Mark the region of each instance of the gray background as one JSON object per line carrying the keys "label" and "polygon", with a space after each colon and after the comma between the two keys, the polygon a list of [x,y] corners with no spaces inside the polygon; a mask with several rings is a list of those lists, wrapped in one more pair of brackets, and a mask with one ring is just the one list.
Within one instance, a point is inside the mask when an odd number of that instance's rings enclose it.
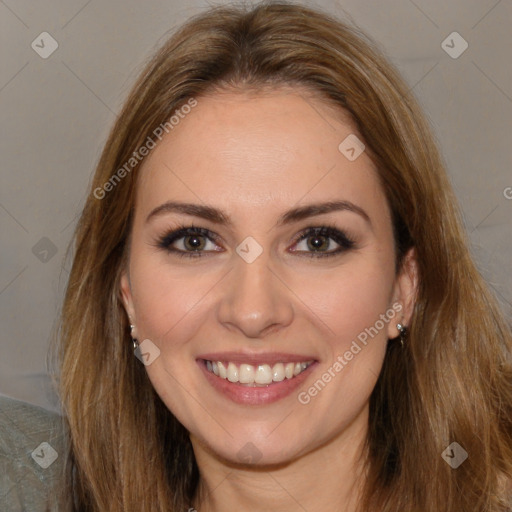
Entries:
{"label": "gray background", "polygon": [[[63,258],[105,139],[128,91],[147,58],[175,27],[208,4],[200,1],[123,1],[78,0],[58,1],[0,0],[0,25],[2,66],[0,79],[1,143],[2,167],[0,209],[3,254],[0,275],[1,322],[0,393],[58,411],[46,370],[46,354],[50,336],[54,331],[71,261]],[[506,0],[395,0],[379,2],[353,0],[307,2],[310,6],[320,6],[345,19],[352,20],[381,44],[386,54],[404,75],[430,119],[449,170],[451,180],[461,204],[479,268],[496,293],[509,319],[511,315],[512,198],[511,153],[512,87],[511,49],[512,4]],[[42,32],[48,32],[59,43],[56,51],[44,60],[30,45]],[[470,46],[457,58],[451,58],[440,45],[455,30]],[[449,39],[445,42],[459,51],[461,42]]]}

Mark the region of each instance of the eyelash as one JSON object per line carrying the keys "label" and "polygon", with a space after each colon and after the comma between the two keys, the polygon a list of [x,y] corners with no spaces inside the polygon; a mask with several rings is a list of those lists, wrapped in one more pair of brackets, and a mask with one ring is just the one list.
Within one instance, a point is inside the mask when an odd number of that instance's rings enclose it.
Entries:
{"label": "eyelash", "polygon": [[[179,225],[177,228],[169,232],[157,240],[156,246],[180,257],[198,258],[205,256],[205,251],[183,251],[180,249],[171,248],[171,244],[187,236],[192,236],[196,235],[203,236],[216,243],[220,240],[219,236],[207,229],[191,225]],[[334,257],[351,249],[355,246],[355,241],[344,232],[332,225],[326,224],[320,227],[309,227],[301,231],[300,235],[293,245],[297,244],[303,240],[313,236],[326,236],[341,246],[332,252],[317,252],[313,251],[308,254],[299,254],[302,256],[307,256],[313,258]],[[301,253],[304,251],[296,251]]]}

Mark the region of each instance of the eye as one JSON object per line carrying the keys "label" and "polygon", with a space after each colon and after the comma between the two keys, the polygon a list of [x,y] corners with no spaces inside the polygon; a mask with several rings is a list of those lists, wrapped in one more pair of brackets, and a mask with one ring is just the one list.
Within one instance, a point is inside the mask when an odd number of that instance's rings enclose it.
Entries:
{"label": "eye", "polygon": [[[223,252],[216,248],[215,242],[220,241],[220,237],[206,228],[191,226],[180,226],[157,240],[156,246],[180,257],[203,257],[212,252]],[[352,249],[356,244],[347,234],[333,226],[309,227],[301,233],[293,247],[302,245],[303,249],[293,249],[291,252],[310,257],[325,257],[334,256]],[[332,240],[338,247],[332,250]]]}
{"label": "eye", "polygon": [[[219,252],[211,241],[216,241],[220,238],[215,234],[207,229],[193,226],[180,226],[179,228],[165,235],[157,241],[157,246],[181,257],[202,257],[204,252]],[[208,248],[208,241],[213,247]]]}
{"label": "eye", "polygon": [[[295,246],[303,245],[303,250],[297,250],[295,249],[291,252],[306,252],[305,256],[312,257],[327,257],[334,256],[352,249],[356,243],[347,234],[333,226],[323,226],[321,227],[311,227],[302,232]],[[332,245],[331,241],[333,241],[339,246],[332,251]]]}

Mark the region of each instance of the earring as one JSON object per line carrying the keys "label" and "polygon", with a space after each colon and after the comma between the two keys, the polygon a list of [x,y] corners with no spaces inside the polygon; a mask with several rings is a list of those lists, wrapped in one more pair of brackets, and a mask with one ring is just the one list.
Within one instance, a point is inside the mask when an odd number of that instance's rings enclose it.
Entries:
{"label": "earring", "polygon": [[403,349],[404,344],[404,340],[406,336],[407,332],[407,330],[406,326],[405,326],[400,323],[399,322],[396,326],[400,333],[400,342]]}
{"label": "earring", "polygon": [[[132,341],[134,350],[137,349],[138,345],[138,340],[132,337]],[[131,334],[135,326],[131,324],[130,325],[130,332]]]}

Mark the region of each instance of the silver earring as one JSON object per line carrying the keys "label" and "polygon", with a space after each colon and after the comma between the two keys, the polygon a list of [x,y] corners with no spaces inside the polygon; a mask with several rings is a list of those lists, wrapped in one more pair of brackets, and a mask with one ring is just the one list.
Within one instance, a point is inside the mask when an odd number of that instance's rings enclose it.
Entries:
{"label": "silver earring", "polygon": [[403,349],[404,344],[404,340],[406,336],[407,330],[406,326],[405,326],[400,323],[399,322],[396,326],[398,330],[400,333],[400,342]]}
{"label": "silver earring", "polygon": [[[132,341],[134,350],[137,349],[138,345],[138,340],[132,337]],[[130,327],[130,332],[132,332],[135,326],[131,324]]]}

